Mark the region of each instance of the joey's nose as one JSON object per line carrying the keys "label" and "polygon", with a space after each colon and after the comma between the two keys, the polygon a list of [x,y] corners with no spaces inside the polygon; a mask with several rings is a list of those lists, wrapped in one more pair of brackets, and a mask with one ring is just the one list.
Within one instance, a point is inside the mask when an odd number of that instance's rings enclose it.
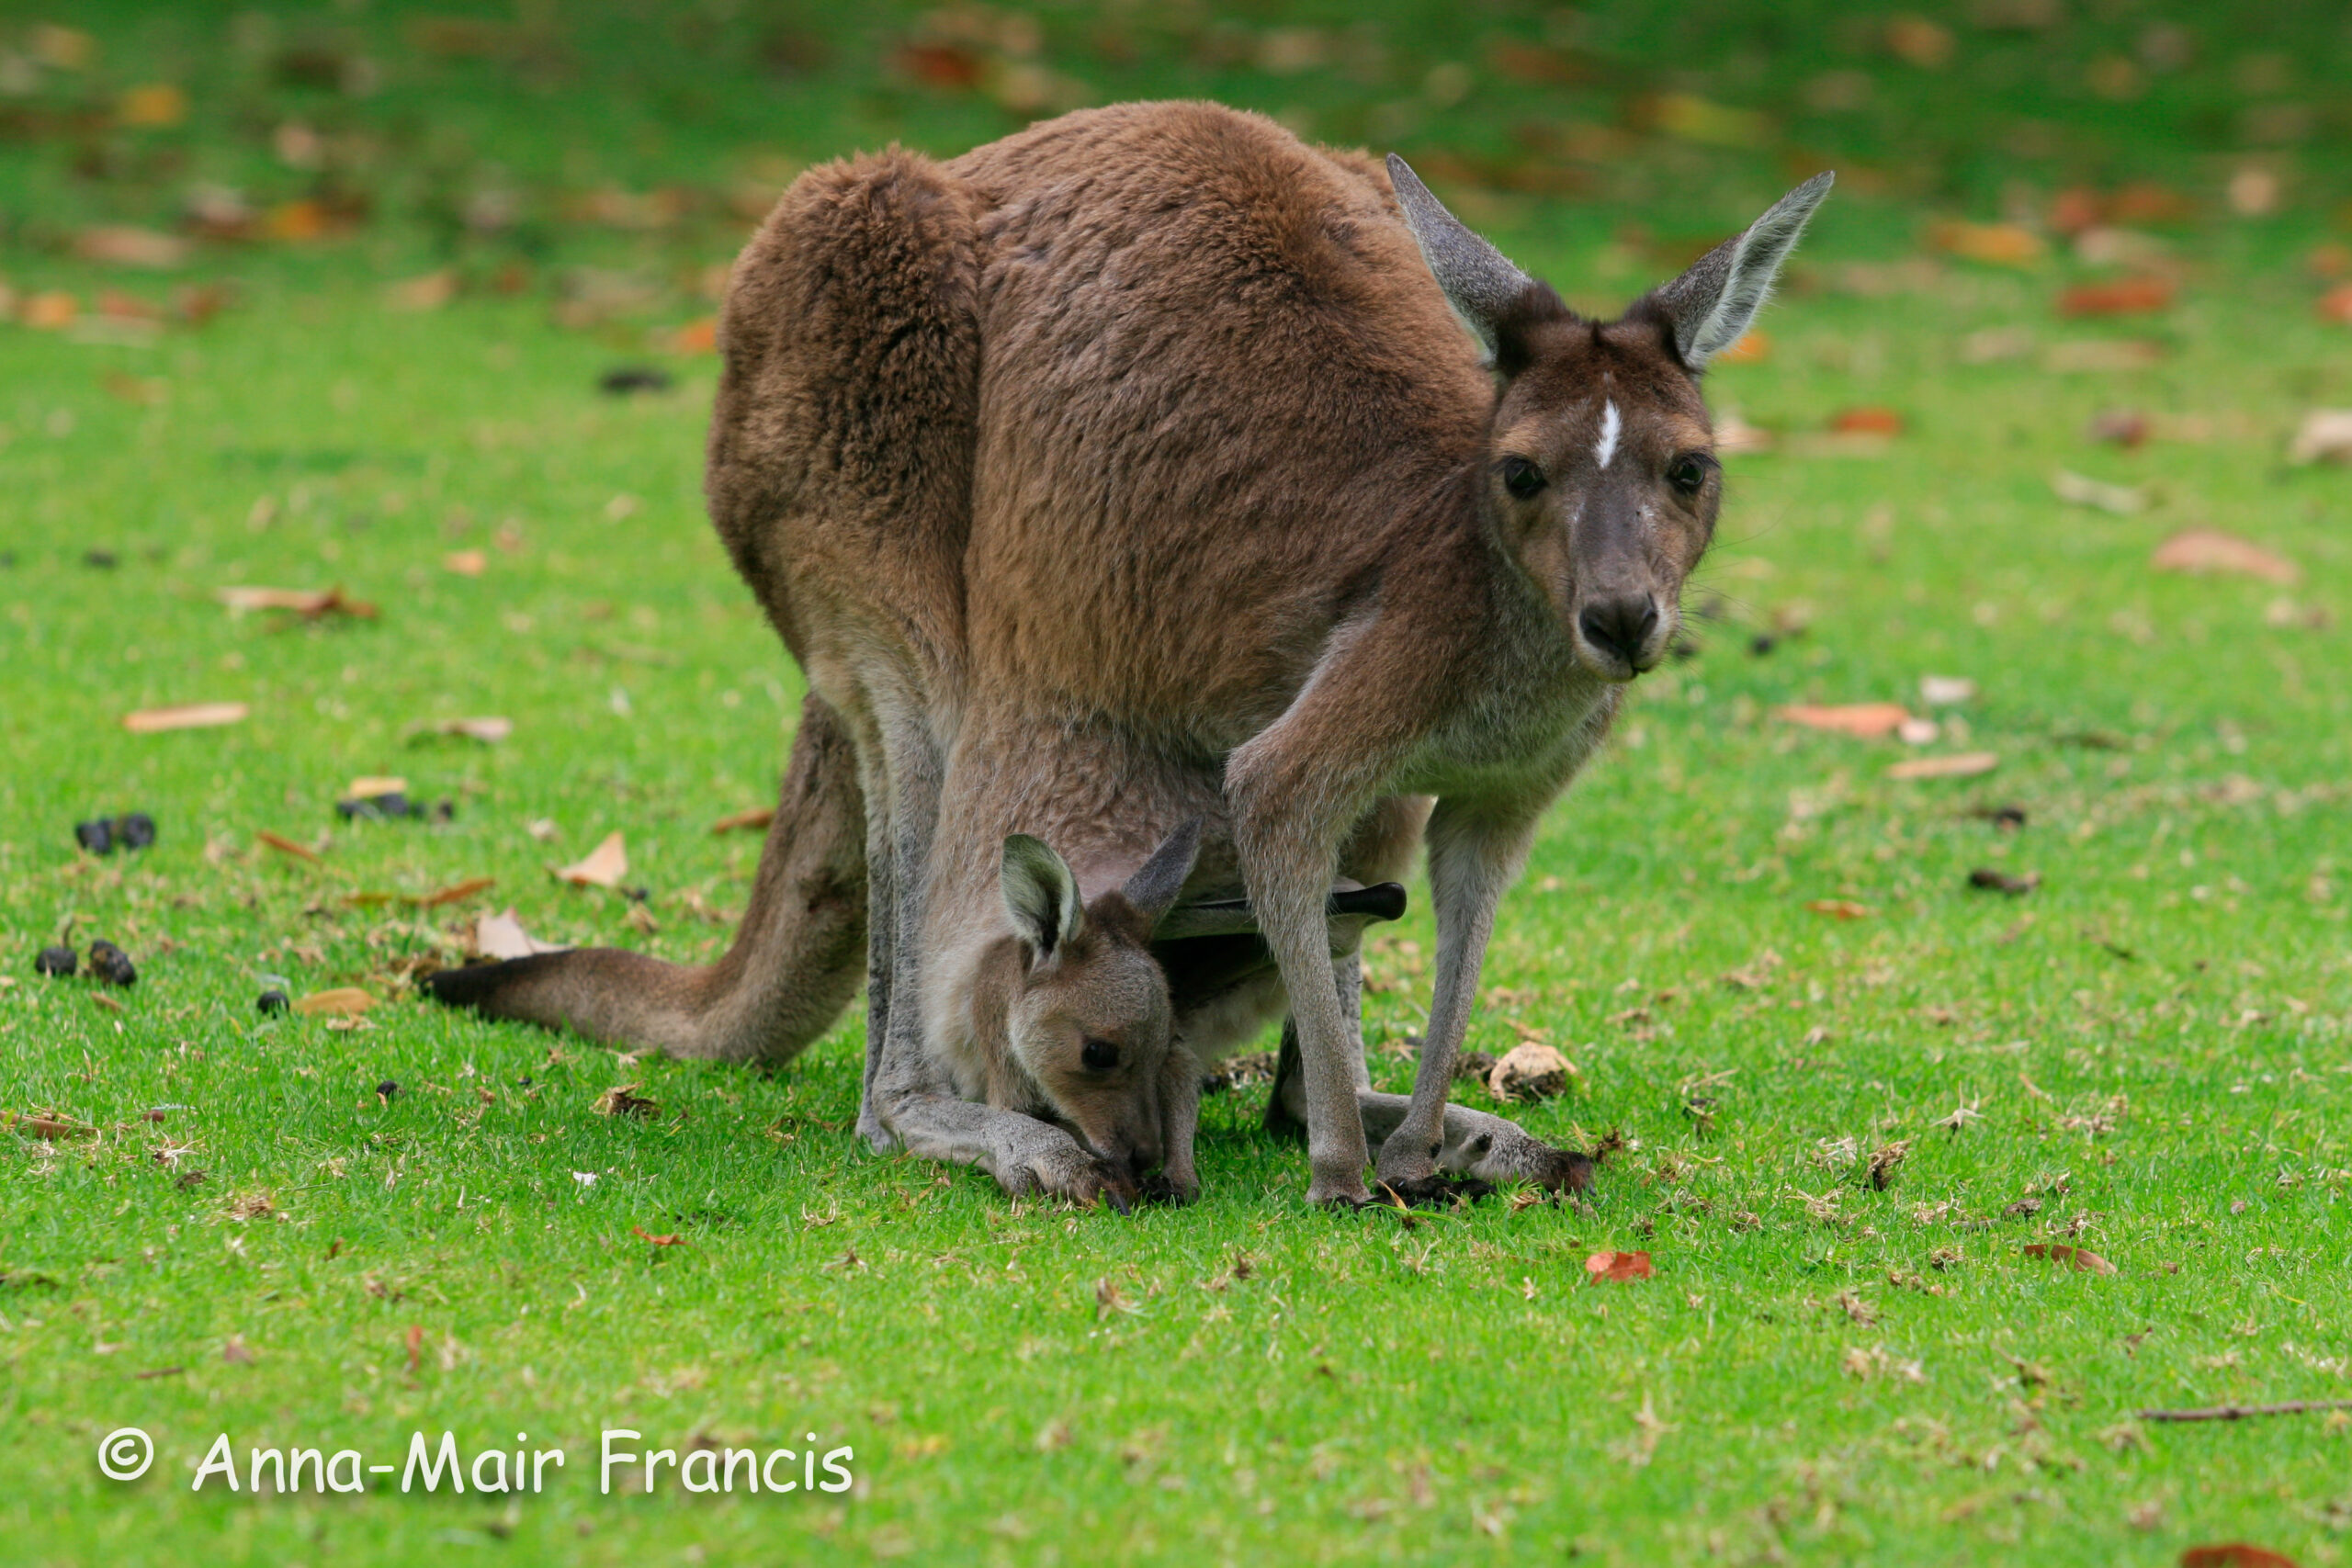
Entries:
{"label": "joey's nose", "polygon": [[1654,597],[1645,593],[1600,599],[1588,604],[1580,612],[1577,624],[1585,639],[1597,649],[1618,658],[1630,667],[1637,667],[1642,653],[1659,621],[1659,613]]}

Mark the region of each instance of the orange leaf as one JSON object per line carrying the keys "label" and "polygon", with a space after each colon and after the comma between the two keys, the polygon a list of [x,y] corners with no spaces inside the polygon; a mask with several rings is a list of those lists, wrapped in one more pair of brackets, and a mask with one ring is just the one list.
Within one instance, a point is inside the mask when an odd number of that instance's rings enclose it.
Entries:
{"label": "orange leaf", "polygon": [[1998,753],[1976,751],[1912,759],[1891,765],[1885,771],[1885,776],[1894,780],[1912,780],[1973,776],[1993,771],[2000,764]]}
{"label": "orange leaf", "polygon": [[2022,1250],[2026,1256],[2059,1264],[2070,1264],[2077,1270],[2109,1276],[2116,1272],[2114,1266],[2098,1255],[2069,1245],[2035,1243],[2027,1245]]}
{"label": "orange leaf", "polygon": [[177,236],[155,231],[119,225],[89,228],[75,234],[74,250],[78,258],[105,265],[153,270],[165,270],[177,267],[188,257],[189,242]]}
{"label": "orange leaf", "polygon": [[375,998],[358,987],[336,987],[302,997],[292,1003],[293,1011],[307,1016],[351,1017],[364,1013],[374,1005]]}
{"label": "orange leaf", "polygon": [[408,1371],[413,1374],[417,1371],[420,1351],[425,1331],[422,1325],[413,1325],[406,1330],[404,1340],[408,1359]]}
{"label": "orange leaf", "polygon": [[1992,265],[2027,266],[2041,258],[2045,247],[2041,239],[2030,231],[2010,224],[1984,225],[1953,221],[1937,224],[1928,231],[1928,244],[1951,254]]}
{"label": "orange leaf", "polygon": [[407,900],[418,908],[432,908],[465,900],[494,886],[495,878],[489,876],[478,876],[466,879],[419,897]]}
{"label": "orange leaf", "polygon": [[653,1235],[638,1226],[632,1225],[631,1230],[633,1234],[652,1246],[659,1247],[666,1247],[682,1244],[683,1236],[677,1234],[662,1235]]}
{"label": "orange leaf", "polygon": [[616,886],[628,869],[623,833],[615,830],[582,861],[553,872],[559,879],[576,886]]}
{"label": "orange leaf", "polygon": [[220,727],[243,722],[250,716],[247,705],[239,702],[197,704],[139,711],[124,716],[123,727],[135,735],[196,728]]}
{"label": "orange leaf", "polygon": [[255,839],[264,845],[280,852],[314,863],[320,861],[318,853],[308,847],[270,830],[263,829],[255,832]]}
{"label": "orange leaf", "polygon": [[2071,317],[2152,313],[2168,308],[2174,298],[2174,287],[2166,278],[2141,276],[2076,286],[2063,292],[2058,301],[2059,314]]}
{"label": "orange leaf", "polygon": [[2291,585],[2301,578],[2300,569],[2294,562],[2240,537],[2211,528],[2190,528],[2176,534],[2162,543],[2151,559],[2156,570],[2202,574],[2219,572],[2256,576],[2281,585]]}
{"label": "orange leaf", "polygon": [[723,834],[729,831],[745,829],[764,830],[771,825],[775,814],[774,807],[759,807],[738,812],[720,818],[712,825],[711,831],[715,834]]}
{"label": "orange leaf", "polygon": [[1771,349],[1771,339],[1760,330],[1751,330],[1715,357],[1721,363],[1759,363],[1769,358]]}
{"label": "orange leaf", "polygon": [[676,329],[662,339],[662,346],[670,353],[684,355],[707,354],[717,352],[717,321],[715,317],[704,317]]}
{"label": "orange leaf", "polygon": [[1911,716],[1899,704],[1880,703],[1834,705],[1793,705],[1775,708],[1775,717],[1804,727],[1870,739],[1881,738],[1893,733]]}
{"label": "orange leaf", "polygon": [[2180,1568],[2299,1568],[2295,1561],[2278,1552],[2242,1542],[2194,1546],[2185,1549],[2179,1560]]}
{"label": "orange leaf", "polygon": [[1905,422],[1897,411],[1882,406],[1865,405],[1841,411],[1832,417],[1830,427],[1838,433],[1893,436],[1903,434]]}
{"label": "orange leaf", "polygon": [[2352,284],[2345,284],[2330,289],[2316,303],[2317,311],[2323,320],[2335,323],[2352,325]]}
{"label": "orange leaf", "polygon": [[1869,906],[1851,899],[1817,899],[1807,902],[1807,911],[1832,917],[1843,920],[1851,920],[1866,918],[1873,912]]}
{"label": "orange leaf", "polygon": [[1603,1251],[1592,1254],[1586,1259],[1585,1266],[1589,1279],[1596,1283],[1605,1280],[1629,1280],[1653,1278],[1655,1272],[1650,1255],[1647,1251]]}
{"label": "orange leaf", "polygon": [[453,573],[469,577],[479,577],[485,571],[488,562],[486,553],[477,548],[449,553],[442,559],[445,569]]}

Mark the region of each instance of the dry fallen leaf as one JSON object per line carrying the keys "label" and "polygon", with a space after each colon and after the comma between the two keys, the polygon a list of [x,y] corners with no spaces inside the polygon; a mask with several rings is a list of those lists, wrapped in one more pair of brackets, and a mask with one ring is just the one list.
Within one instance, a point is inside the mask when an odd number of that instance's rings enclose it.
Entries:
{"label": "dry fallen leaf", "polygon": [[1805,907],[1809,911],[1844,920],[1850,920],[1867,918],[1873,912],[1870,907],[1858,901],[1849,899],[1815,899],[1808,902]]}
{"label": "dry fallen leaf", "polygon": [[476,876],[449,885],[426,895],[402,899],[414,907],[424,908],[437,908],[465,900],[494,886],[495,878],[489,876]]}
{"label": "dry fallen leaf", "polygon": [[2294,465],[2305,465],[2324,460],[2338,462],[2352,461],[2352,410],[2323,409],[2308,412],[2289,446],[2288,460]]}
{"label": "dry fallen leaf", "polygon": [[375,604],[347,598],[339,585],[326,590],[297,590],[246,586],[223,587],[215,595],[235,615],[263,610],[283,610],[292,612],[310,621],[338,614],[364,619],[375,619],[379,613]]}
{"label": "dry fallen leaf", "polygon": [[314,863],[320,861],[320,855],[309,847],[273,831],[263,829],[255,832],[255,840],[272,850]]}
{"label": "dry fallen leaf", "polygon": [[632,1234],[652,1246],[659,1247],[665,1247],[682,1245],[683,1237],[679,1234],[657,1235],[650,1233],[639,1227],[631,1225]]}
{"label": "dry fallen leaf", "polygon": [[553,873],[559,879],[576,886],[616,886],[628,869],[623,832],[614,831],[585,857],[572,865],[557,869]]}
{"label": "dry fallen leaf", "polygon": [[387,290],[388,301],[394,309],[415,311],[437,310],[448,304],[461,290],[461,279],[455,268],[443,268],[392,284]]}
{"label": "dry fallen leaf", "polygon": [[2054,373],[2121,373],[2150,368],[2163,362],[2167,351],[2164,342],[2146,339],[2096,339],[2069,341],[2052,344],[2043,355],[2043,368]]}
{"label": "dry fallen leaf", "polygon": [[2027,266],[2041,259],[2045,250],[2044,242],[2034,231],[2011,224],[1976,224],[1951,220],[1931,227],[1928,238],[1931,247],[1971,260],[1996,265]]}
{"label": "dry fallen leaf", "polygon": [[177,236],[131,226],[101,226],[83,230],[74,237],[74,251],[79,259],[112,265],[165,271],[182,265],[189,254],[189,242]]}
{"label": "dry fallen leaf", "polygon": [[2035,1243],[2025,1246],[2022,1250],[2025,1256],[2043,1259],[2057,1264],[2070,1264],[2077,1270],[2109,1276],[2116,1272],[2114,1267],[2099,1255],[2069,1245]]}
{"label": "dry fallen leaf", "polygon": [[1496,1099],[1503,1100],[1535,1100],[1555,1097],[1565,1092],[1575,1068],[1560,1052],[1547,1044],[1529,1041],[1510,1049],[1495,1065],[1487,1077],[1487,1087]]}
{"label": "dry fallen leaf", "polygon": [[1976,696],[1977,687],[1974,680],[1964,677],[1951,677],[1929,674],[1922,676],[1919,684],[1922,704],[1930,706],[1948,706],[1968,703]]}
{"label": "dry fallen leaf", "polygon": [[2231,1542],[2194,1546],[2185,1549],[2179,1560],[2180,1568],[2299,1568],[2294,1560],[2279,1552],[2242,1542]]}
{"label": "dry fallen leaf", "polygon": [[514,724],[510,718],[500,716],[480,716],[442,721],[433,727],[432,733],[467,738],[487,744],[501,744],[512,735]]}
{"label": "dry fallen leaf", "polygon": [[2145,509],[2148,502],[2145,491],[2142,488],[2115,485],[2066,470],[2060,470],[2052,475],[2052,487],[2058,498],[2071,504],[2093,508],[2121,515],[2134,514]]}
{"label": "dry fallen leaf", "polygon": [[566,951],[561,945],[543,942],[527,932],[515,917],[512,907],[499,914],[480,916],[459,933],[462,950],[469,957],[505,960],[527,957],[536,953]]}
{"label": "dry fallen leaf", "polygon": [[333,988],[301,997],[292,1003],[293,1011],[305,1016],[355,1017],[367,1011],[375,1004],[375,998],[364,989],[345,987]]}
{"label": "dry fallen leaf", "polygon": [[20,1116],[11,1111],[0,1126],[31,1137],[47,1139],[91,1137],[96,1134],[96,1128],[51,1114],[34,1113]]}
{"label": "dry fallen leaf", "polygon": [[136,711],[125,716],[121,724],[133,734],[146,734],[187,728],[226,726],[243,722],[249,716],[248,705],[239,702],[197,704]]}
{"label": "dry fallen leaf", "polygon": [[1884,772],[1884,777],[1897,781],[1974,776],[1996,770],[2001,761],[1998,753],[1976,751],[1912,759],[1891,765]]}
{"label": "dry fallen leaf", "polygon": [[608,1089],[594,1102],[594,1113],[604,1116],[627,1116],[650,1119],[659,1117],[660,1108],[655,1101],[635,1095],[636,1083]]}
{"label": "dry fallen leaf", "polygon": [[392,794],[404,794],[409,786],[406,777],[389,775],[376,776],[362,776],[353,779],[345,794],[347,798],[368,799]]}
{"label": "dry fallen leaf", "polygon": [[1601,1251],[1590,1255],[1584,1263],[1590,1281],[1645,1280],[1654,1277],[1655,1271],[1649,1252],[1645,1251]]}
{"label": "dry fallen leaf", "polygon": [[1841,410],[1830,421],[1830,429],[1838,434],[1890,436],[1901,434],[1906,426],[1900,412],[1880,405],[1862,405]]}
{"label": "dry fallen leaf", "polygon": [[765,830],[773,822],[775,813],[774,807],[758,807],[733,813],[714,822],[711,829],[712,834],[722,834],[736,830]]}
{"label": "dry fallen leaf", "polygon": [[486,552],[479,549],[469,549],[448,553],[443,559],[444,569],[455,574],[469,577],[480,577],[486,570],[489,561]]}
{"label": "dry fallen leaf", "polygon": [[1894,733],[1911,716],[1902,705],[1890,703],[1832,705],[1793,705],[1774,708],[1774,716],[1781,720],[1808,728],[1871,739],[1880,738]]}
{"label": "dry fallen leaf", "polygon": [[2154,276],[2136,276],[2075,286],[2062,292],[2056,307],[2062,316],[2076,317],[2152,313],[2168,308],[2174,298],[2174,286],[2166,279]]}
{"label": "dry fallen leaf", "polygon": [[2294,562],[2243,538],[2211,528],[2190,528],[2175,534],[2160,545],[2151,560],[2156,570],[2202,574],[2219,572],[2256,576],[2281,585],[2291,585],[2300,580],[2301,570]]}

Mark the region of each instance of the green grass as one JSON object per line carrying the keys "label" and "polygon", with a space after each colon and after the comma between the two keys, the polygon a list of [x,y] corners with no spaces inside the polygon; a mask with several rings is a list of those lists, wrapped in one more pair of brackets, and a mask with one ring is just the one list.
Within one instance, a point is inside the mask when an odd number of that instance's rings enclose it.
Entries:
{"label": "green grass", "polygon": [[[462,916],[511,904],[538,935],[698,958],[723,944],[757,847],[708,823],[769,798],[799,683],[700,519],[696,469],[715,362],[656,350],[743,231],[714,193],[673,228],[614,233],[566,219],[566,191],[729,185],[891,136],[949,152],[1019,122],[979,95],[919,91],[876,63],[910,15],[878,7],[851,26],[714,5],[658,28],[622,7],[562,7],[507,59],[434,59],[386,5],[279,22],[377,61],[372,97],[282,86],[208,9],[86,6],[100,59],[34,101],[71,107],[160,77],[191,88],[181,130],[22,132],[0,147],[8,284],[164,299],[171,280],[91,269],[64,243],[88,222],[167,223],[189,179],[238,183],[266,206],[310,186],[267,152],[282,117],[367,137],[371,219],[340,243],[200,251],[176,281],[236,280],[231,310],[139,344],[0,327],[0,1111],[58,1111],[97,1125],[96,1139],[0,1143],[0,1562],[1255,1561],[2169,1562],[2194,1541],[2250,1538],[2313,1563],[2340,1558],[2352,1425],[2319,1416],[2187,1427],[2132,1422],[2139,1407],[2346,1396],[2351,989],[2346,479],[2279,459],[2304,408],[2352,401],[2345,329],[2318,322],[2301,261],[2339,201],[2341,24],[2313,12],[2190,21],[2195,62],[2120,105],[2081,88],[2089,62],[2138,49],[2139,13],[2025,39],[1954,23],[1957,62],[1918,73],[1863,46],[1863,12],[1595,9],[1586,39],[1614,74],[1562,89],[1495,77],[1477,35],[1544,36],[1534,13],[1398,7],[1376,61],[1272,76],[1248,62],[1273,7],[1175,29],[1046,10],[1043,61],[1107,96],[1188,91],[1292,112],[1323,133],[1499,160],[1529,118],[1615,124],[1633,93],[1689,90],[1773,117],[1770,147],[1725,152],[1634,135],[1583,200],[1449,186],[1531,266],[1599,306],[1661,275],[1657,253],[1752,214],[1805,155],[1861,169],[1826,209],[1758,363],[1717,370],[1710,394],[1784,441],[1734,462],[1724,536],[1690,601],[1720,604],[1697,658],[1643,681],[1614,745],[1556,812],[1495,940],[1474,1048],[1541,1032],[1580,1067],[1577,1091],[1522,1118],[1562,1142],[1623,1133],[1589,1205],[1340,1217],[1306,1210],[1303,1155],[1256,1132],[1262,1087],[1208,1102],[1200,1205],[1131,1218],[1011,1204],[978,1173],[866,1154],[854,1139],[860,1020],[775,1074],[644,1060],[424,1006],[400,982]],[[2184,276],[2179,304],[2146,322],[2064,322],[2050,301],[2084,265],[1855,274],[1911,257],[1928,218],[1998,216],[2003,188],[2160,177],[2199,206],[2164,236]],[[562,1446],[543,1495],[255,1497],[187,1486],[209,1445],[356,1448],[379,1463],[447,1428],[464,1449]],[[599,1495],[594,1458],[605,1427],[659,1444],[854,1447],[850,1495]],[[1999,752],[1979,779],[1888,782],[1903,747],[1802,732],[1770,716],[1791,701],[1912,700],[1928,672],[1979,683],[1935,750]],[[1434,942],[1423,909],[1372,951],[1374,1076],[1402,1087]],[[2153,573],[2155,544],[2188,524],[2237,531],[2296,559],[2300,584]],[[301,626],[223,611],[219,586],[344,584],[381,616]],[[30,967],[59,934],[121,942],[142,970],[118,1010]],[[331,802],[352,776],[381,773],[458,807],[449,824],[338,824]],[[546,874],[620,829],[658,931]],[[269,976],[389,998],[352,1032],[254,1011]],[[2210,439],[2095,447],[2084,424],[2115,405],[2210,421]],[[2129,334],[2168,345],[2147,371],[2047,374],[2050,344]],[[557,322],[565,276],[584,265],[643,278],[639,302],[602,321]],[[1807,434],[1860,403],[1894,407],[1908,427],[1878,456],[1836,453]],[[132,737],[124,712],[215,698],[252,705],[236,728]],[[135,857],[78,857],[75,820],[148,809],[163,841]],[[2240,105],[2317,97],[2310,143],[2241,147]],[[2279,214],[2230,217],[2218,182],[2242,155],[2288,171]],[[2061,467],[2152,490],[2134,516],[2065,508],[2048,485]],[[1876,107],[1841,118],[1807,110],[1801,84],[1832,69],[1873,75]],[[128,1486],[96,1473],[97,1438],[128,1425],[155,1435],[155,1470]],[[442,310],[395,311],[384,286],[447,265],[470,287]],[[485,876],[492,892],[438,911],[347,901]],[[503,180],[525,219],[488,235],[441,220]],[[601,398],[601,371],[650,357],[679,377],[666,394]],[[1589,1286],[1584,1258],[1648,1249],[1655,1280]],[[438,719],[511,716],[503,747],[418,736]],[[2061,1239],[2112,1259],[2110,1277],[2054,1269],[2021,1249]],[[756,48],[802,29],[822,62],[779,80]],[[600,1092],[629,1082],[662,1108],[648,1122],[593,1115]],[[1972,364],[1963,338],[2023,327],[2031,353]],[[1421,73],[1465,60],[1481,90],[1433,105]],[[1980,865],[2043,878],[2018,900],[1965,886]],[[315,865],[260,846],[262,829],[324,846]],[[1881,1191],[1864,1167],[1897,1141],[1910,1153]]]}

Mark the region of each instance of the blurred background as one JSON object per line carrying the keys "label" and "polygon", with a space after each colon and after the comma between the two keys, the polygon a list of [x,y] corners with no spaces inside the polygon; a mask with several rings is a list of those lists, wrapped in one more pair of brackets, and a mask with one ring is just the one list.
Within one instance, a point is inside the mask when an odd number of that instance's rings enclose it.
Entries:
{"label": "blurred background", "polygon": [[232,310],[263,276],[371,273],[398,287],[391,304],[423,311],[478,293],[544,299],[556,324],[581,332],[692,327],[746,229],[806,163],[893,141],[947,154],[1068,108],[1137,96],[1202,96],[1266,111],[1312,139],[1405,151],[1471,220],[1582,265],[1566,291],[1612,299],[1730,230],[1800,176],[1835,164],[1842,183],[1822,250],[1900,261],[1913,272],[1830,281],[1895,291],[1943,261],[2025,267],[2053,253],[2141,279],[2226,236],[2308,269],[2315,295],[2352,265],[2341,243],[2352,178],[2352,13],[2334,5],[2201,6],[2151,0],[1993,0],[1917,9],[1825,0],[1773,5],[1266,4],[818,5],[779,0],[525,0],[514,6],[376,1],[256,7],[81,1],[0,8],[0,314],[36,330],[134,337]]}

